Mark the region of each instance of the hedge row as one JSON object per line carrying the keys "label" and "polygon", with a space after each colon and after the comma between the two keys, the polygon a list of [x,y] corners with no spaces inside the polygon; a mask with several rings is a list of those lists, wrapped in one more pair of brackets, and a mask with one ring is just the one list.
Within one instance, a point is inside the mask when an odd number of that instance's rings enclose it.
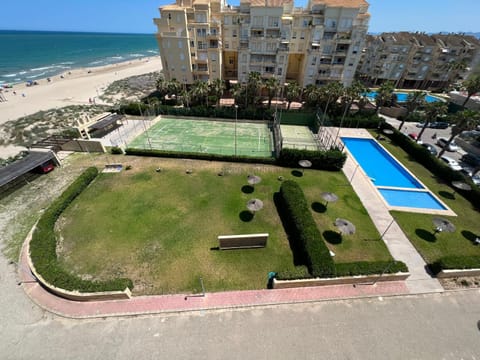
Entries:
{"label": "hedge row", "polygon": [[298,167],[299,160],[307,160],[311,161],[313,170],[314,169],[334,171],[338,171],[342,169],[346,160],[346,154],[337,149],[322,151],[315,151],[285,148],[281,150],[280,155],[277,161],[279,165],[289,167]]}
{"label": "hedge row", "polygon": [[391,129],[395,132],[389,135],[391,139],[415,160],[426,168],[439,178],[449,184],[453,181],[462,181],[470,184],[472,189],[473,190],[467,192],[455,189],[455,190],[463,195],[475,208],[480,209],[480,188],[474,185],[470,178],[468,178],[461,173],[452,169],[442,161],[429,153],[427,149],[411,140],[406,136],[386,123],[383,127]]}
{"label": "hedge row", "polygon": [[452,270],[457,269],[461,270],[466,269],[480,269],[480,256],[446,256],[441,258],[437,261],[429,265],[432,271],[436,274],[442,270]]}
{"label": "hedge row", "polygon": [[282,183],[280,190],[280,197],[285,213],[288,218],[288,232],[295,248],[298,248],[305,265],[307,266],[311,275],[315,277],[333,277],[335,274],[335,266],[328,249],[323,240],[309,209],[306,199],[302,190],[298,184],[290,179]]}
{"label": "hedge row", "polygon": [[123,291],[126,287],[133,289],[133,284],[131,280],[121,278],[103,282],[84,280],[70,273],[61,267],[58,261],[56,250],[56,239],[54,231],[54,227],[58,218],[71,202],[95,179],[98,174],[98,170],[94,167],[90,167],[75,180],[50,206],[43,214],[37,224],[30,243],[30,255],[33,263],[36,270],[47,282],[56,287],[71,291],[75,290],[82,292],[114,291],[116,290]]}

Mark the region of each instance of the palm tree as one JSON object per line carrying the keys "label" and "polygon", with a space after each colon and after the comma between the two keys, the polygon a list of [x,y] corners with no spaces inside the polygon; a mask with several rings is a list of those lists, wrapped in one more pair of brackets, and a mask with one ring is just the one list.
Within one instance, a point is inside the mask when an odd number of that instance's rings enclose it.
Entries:
{"label": "palm tree", "polygon": [[163,103],[165,100],[165,95],[169,94],[168,93],[168,83],[163,77],[159,77],[156,82],[156,89],[159,94],[160,100]]}
{"label": "palm tree", "polygon": [[244,88],[238,83],[235,84],[234,83],[231,89],[231,92],[234,99],[235,105],[242,106],[242,104],[245,104],[245,99],[244,93],[245,95],[245,88]]}
{"label": "palm tree", "polygon": [[268,107],[270,110],[271,106],[271,103],[272,99],[276,96],[280,87],[279,82],[278,80],[272,77],[267,79],[264,83],[265,88],[267,89],[268,103]]}
{"label": "palm tree", "polygon": [[208,82],[197,80],[193,85],[191,94],[193,98],[194,97],[197,98],[198,102],[201,103],[205,102],[205,103],[208,108],[208,96],[210,91]]}
{"label": "palm tree", "polygon": [[217,107],[220,103],[220,99],[222,98],[225,88],[225,85],[223,81],[221,79],[217,78],[210,84],[210,92],[216,97],[217,101]]}
{"label": "palm tree", "polygon": [[405,106],[407,112],[403,118],[398,129],[400,131],[402,128],[406,119],[408,118],[410,114],[414,112],[417,108],[421,106],[425,103],[425,99],[426,93],[422,91],[416,91],[408,93],[407,100],[406,99]]}
{"label": "palm tree", "polygon": [[247,108],[249,104],[255,105],[258,103],[259,99],[259,91],[261,87],[261,84],[262,80],[259,72],[250,72],[249,75],[246,88],[246,106]]}
{"label": "palm tree", "polygon": [[287,110],[289,110],[292,102],[299,99],[302,90],[300,86],[295,82],[291,82],[290,84],[289,82],[285,88],[285,93],[286,99],[288,103]]}
{"label": "palm tree", "polygon": [[392,100],[395,95],[394,94],[394,83],[390,81],[387,81],[382,84],[377,91],[376,98],[375,97],[376,109],[377,113],[379,109],[379,108],[383,106],[391,106],[392,104]]}
{"label": "palm tree", "polygon": [[462,105],[464,109],[471,96],[478,92],[480,92],[480,75],[476,75],[472,77],[463,82],[463,86],[467,92],[467,97]]}
{"label": "palm tree", "polygon": [[417,138],[417,142],[420,141],[423,134],[429,122],[431,122],[436,121],[437,117],[444,115],[447,113],[448,108],[446,103],[440,101],[436,102],[426,103],[424,107],[425,115],[425,119],[424,124]]}
{"label": "palm tree", "polygon": [[176,79],[175,78],[167,82],[167,93],[171,98],[174,97],[176,98],[179,94],[182,88],[182,84]]}
{"label": "palm tree", "polygon": [[312,84],[310,84],[304,89],[303,94],[303,98],[305,102],[308,107],[316,107],[319,99],[320,93],[320,92],[319,88]]}
{"label": "palm tree", "polygon": [[474,130],[480,123],[480,112],[469,110],[467,109],[452,115],[453,122],[456,124],[451,129],[451,135],[447,142],[440,152],[438,157],[441,157],[450,144],[456,136],[464,131]]}
{"label": "palm tree", "polygon": [[344,92],[344,85],[336,81],[335,81],[327,84],[319,89],[319,94],[318,96],[319,106],[323,109],[322,124],[325,120],[326,114],[328,113],[328,109],[331,104],[336,104],[338,100]]}

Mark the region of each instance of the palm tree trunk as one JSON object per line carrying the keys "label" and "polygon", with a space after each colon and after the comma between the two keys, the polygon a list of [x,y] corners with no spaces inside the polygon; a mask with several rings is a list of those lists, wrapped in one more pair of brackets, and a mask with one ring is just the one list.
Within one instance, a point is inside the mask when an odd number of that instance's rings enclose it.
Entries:
{"label": "palm tree trunk", "polygon": [[438,159],[439,158],[444,154],[446,150],[449,146],[450,144],[453,140],[456,135],[457,134],[452,134],[445,145],[442,149],[438,155]]}
{"label": "palm tree trunk", "polygon": [[465,108],[465,107],[470,98],[472,94],[468,94],[466,100],[463,102],[462,107],[464,110]]}

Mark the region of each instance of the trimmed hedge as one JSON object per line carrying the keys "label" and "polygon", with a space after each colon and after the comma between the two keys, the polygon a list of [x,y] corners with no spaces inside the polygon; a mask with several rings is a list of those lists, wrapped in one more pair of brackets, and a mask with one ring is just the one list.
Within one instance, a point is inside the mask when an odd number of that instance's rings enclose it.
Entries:
{"label": "trimmed hedge", "polygon": [[435,262],[428,265],[435,275],[442,270],[453,270],[476,269],[480,269],[480,256],[457,256],[454,255],[450,256],[446,256],[441,258]]}
{"label": "trimmed hedge", "polygon": [[128,148],[124,151],[127,155],[146,156],[158,157],[179,158],[184,158],[205,160],[218,161],[240,162],[245,163],[254,163],[275,164],[275,160],[273,157],[269,158],[257,157],[237,156],[229,155],[214,154],[204,153],[197,153],[181,152],[158,150],[152,149],[154,150],[142,149]]}
{"label": "trimmed hedge", "polygon": [[291,280],[308,279],[312,278],[312,277],[309,272],[307,267],[305,266],[299,265],[301,266],[296,266],[294,270],[290,270],[280,271],[276,273],[275,278],[278,280]]}
{"label": "trimmed hedge", "polygon": [[335,266],[329,251],[322,238],[310,211],[304,194],[301,188],[295,181],[287,180],[282,183],[280,190],[281,200],[284,206],[285,212],[288,217],[289,229],[291,240],[302,253],[302,257],[312,276],[317,277],[333,277],[335,274]]}
{"label": "trimmed hedge", "polygon": [[281,150],[280,155],[277,161],[279,165],[289,167],[298,167],[299,160],[309,160],[312,164],[312,169],[326,170],[333,171],[338,171],[342,169],[346,160],[346,154],[339,150],[335,149],[324,151],[315,151],[285,148]]}
{"label": "trimmed hedge", "polygon": [[427,149],[416,143],[400,132],[388,124],[384,124],[384,128],[392,129],[395,132],[389,136],[393,142],[399,146],[415,160],[422,165],[436,176],[449,184],[453,181],[462,181],[470,184],[472,188],[471,191],[466,192],[456,188],[455,191],[463,195],[476,209],[480,209],[480,188],[474,185],[471,179],[465,176],[461,173],[452,169],[442,161],[429,153]]}
{"label": "trimmed hedge", "polygon": [[404,262],[398,261],[378,261],[374,262],[361,261],[357,262],[347,263],[342,263],[336,264],[336,275],[339,277],[349,276],[364,275],[389,274],[401,272],[408,272],[408,268]]}
{"label": "trimmed hedge", "polygon": [[56,251],[56,237],[54,231],[54,227],[58,218],[71,202],[98,176],[98,171],[96,167],[91,167],[86,170],[55,200],[43,214],[37,224],[30,243],[30,256],[36,270],[47,282],[56,287],[71,291],[88,292],[111,291],[122,291],[128,288],[133,289],[133,283],[130,279],[120,278],[107,281],[94,281],[84,280],[68,272],[59,264]]}

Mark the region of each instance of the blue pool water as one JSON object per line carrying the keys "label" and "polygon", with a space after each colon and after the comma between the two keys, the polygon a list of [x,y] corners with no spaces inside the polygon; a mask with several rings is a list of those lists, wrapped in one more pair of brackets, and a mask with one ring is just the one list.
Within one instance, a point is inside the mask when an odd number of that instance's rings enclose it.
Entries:
{"label": "blue pool water", "polygon": [[[408,93],[402,92],[394,92],[397,98],[397,102],[402,103],[402,102],[406,102],[408,97]],[[442,100],[434,96],[427,94],[425,97],[425,101],[429,103],[441,101]],[[374,100],[377,94],[374,90],[365,94],[369,99]]]}
{"label": "blue pool water", "polygon": [[385,200],[390,206],[401,207],[420,208],[440,210],[447,210],[435,197],[416,180],[413,176],[373,139],[366,139],[342,137],[341,139],[358,164],[365,172]]}

